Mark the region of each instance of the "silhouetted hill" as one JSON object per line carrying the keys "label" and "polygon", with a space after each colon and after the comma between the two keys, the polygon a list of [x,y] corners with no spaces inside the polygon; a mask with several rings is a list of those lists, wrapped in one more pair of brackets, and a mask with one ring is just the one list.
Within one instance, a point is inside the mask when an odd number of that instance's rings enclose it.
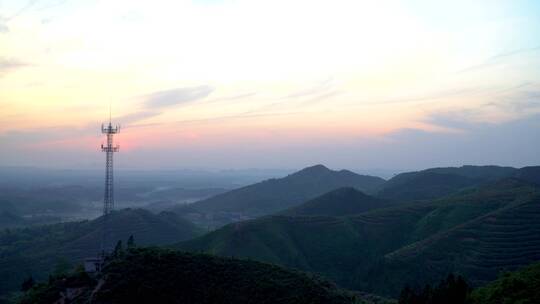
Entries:
{"label": "silhouetted hill", "polygon": [[494,181],[499,179],[508,177],[518,169],[511,167],[506,167],[490,165],[486,166],[480,166],[466,165],[459,167],[449,167],[433,168],[425,170],[426,171],[442,174],[449,174],[461,176],[469,178],[490,181]]}
{"label": "silhouetted hill", "polygon": [[339,289],[329,282],[314,276],[259,262],[217,257],[208,255],[184,253],[160,249],[136,248],[125,253],[107,264],[101,276],[96,281],[81,273],[57,279],[32,289],[20,303],[47,304],[62,299],[61,292],[69,288],[77,293],[76,302],[81,303],[188,303],[206,304],[233,303],[237,304],[248,303],[315,304],[362,303],[353,294]]}
{"label": "silhouetted hill", "polygon": [[[332,190],[343,187],[351,187],[368,192],[384,183],[383,179],[376,177],[359,175],[347,170],[333,171],[321,165],[316,165],[302,170],[280,179],[272,179],[234,190],[191,204],[190,209],[195,210],[205,218],[210,217],[220,223],[226,223],[245,218],[251,218],[274,213],[302,203]],[[185,207],[181,206],[173,210],[183,215]]]}
{"label": "silhouetted hill", "polygon": [[318,215],[325,216],[337,216],[352,215],[364,212],[370,210],[389,206],[391,203],[388,201],[369,196],[351,187],[344,187],[329,192],[309,201],[281,212],[282,215],[297,216],[314,216]]}
{"label": "silhouetted hill", "polygon": [[[19,287],[22,280],[31,275],[38,279],[43,279],[59,264],[72,264],[81,262],[85,258],[95,256],[99,253],[102,236],[102,217],[92,221],[70,222],[44,226],[0,231],[0,295]],[[118,239],[125,242],[132,234],[138,244],[147,245],[155,245],[168,244],[189,239],[201,234],[200,230],[191,223],[170,212],[157,215],[141,209],[125,209],[111,213],[109,226],[112,234],[107,247],[112,248]]]}
{"label": "silhouetted hill", "polygon": [[535,184],[540,185],[540,166],[532,166],[528,167],[525,167],[518,170],[513,174],[513,176],[519,179],[530,182]]}
{"label": "silhouetted hill", "polygon": [[[522,212],[514,213],[510,211],[540,207],[536,200],[538,189],[525,182],[509,179],[476,188],[472,188],[455,195],[436,200],[405,204],[374,210],[351,216],[338,217],[320,216],[270,216],[254,220],[231,224],[199,238],[179,244],[176,248],[207,252],[227,256],[247,257],[323,274],[344,287],[376,293],[396,296],[404,284],[428,281],[437,282],[453,271],[462,271],[471,265],[485,268],[470,268],[466,275],[475,282],[494,279],[501,267],[521,265],[534,259],[533,255],[524,256],[523,252],[540,252],[540,242],[535,242],[539,235],[535,224],[529,222],[535,218],[540,224],[540,214],[532,211],[526,215]],[[474,226],[475,232],[487,237],[471,244],[468,239],[457,234],[452,240],[436,242],[452,235],[466,225],[487,221],[495,212],[504,217],[505,228],[515,230],[517,234],[510,235],[517,243],[488,243],[504,236],[508,231],[497,231],[493,225]],[[495,258],[499,263],[492,263],[488,251],[503,252]],[[480,252],[474,251],[475,246],[482,248],[481,244],[489,244]],[[427,253],[422,257],[412,254],[418,251]],[[394,260],[404,262],[393,264],[389,263],[391,256]]]}
{"label": "silhouetted hill", "polygon": [[378,197],[403,201],[430,199],[442,197],[468,187],[475,186],[491,181],[510,176],[518,170],[510,167],[486,166],[463,166],[458,168],[454,167],[444,168],[434,168],[421,171],[403,173],[396,176],[384,183],[378,192]]}

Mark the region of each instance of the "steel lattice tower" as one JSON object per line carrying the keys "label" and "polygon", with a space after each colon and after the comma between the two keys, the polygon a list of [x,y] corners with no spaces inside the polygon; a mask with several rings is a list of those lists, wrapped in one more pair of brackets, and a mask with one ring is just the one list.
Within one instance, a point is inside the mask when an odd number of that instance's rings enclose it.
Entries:
{"label": "steel lattice tower", "polygon": [[118,126],[113,127],[110,120],[108,126],[101,125],[102,133],[107,135],[107,145],[101,145],[102,151],[106,153],[106,161],[105,184],[103,215],[103,219],[104,223],[103,228],[103,236],[101,246],[102,254],[105,254],[107,250],[106,246],[109,240],[110,232],[108,223],[109,214],[114,210],[114,189],[113,166],[113,154],[119,151],[119,146],[114,146],[113,143],[114,134],[116,134],[120,131],[120,127]]}

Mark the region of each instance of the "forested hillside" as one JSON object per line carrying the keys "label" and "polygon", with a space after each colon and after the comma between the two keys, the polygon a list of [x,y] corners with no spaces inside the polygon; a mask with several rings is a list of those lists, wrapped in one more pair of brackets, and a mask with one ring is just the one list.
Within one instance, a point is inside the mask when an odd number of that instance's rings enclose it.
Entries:
{"label": "forested hillside", "polygon": [[209,304],[230,303],[241,304],[245,303],[324,304],[367,303],[353,293],[339,289],[329,282],[318,277],[268,264],[252,261],[216,257],[202,254],[183,253],[160,249],[137,248],[123,252],[107,264],[102,274],[94,280],[80,273],[54,279],[45,284],[34,286],[19,303],[24,304],[47,304],[62,299],[61,292],[65,292],[67,287],[76,291],[66,300],[80,303],[188,303]]}
{"label": "forested hillside", "polygon": [[497,280],[473,291],[471,298],[471,303],[476,304],[503,304],[510,303],[531,304],[540,303],[540,263],[538,262],[513,272],[503,272]]}
{"label": "forested hillside", "polygon": [[[36,227],[0,231],[0,295],[5,295],[7,291],[17,290],[23,280],[31,276],[38,280],[42,280],[57,269],[68,268],[82,262],[84,258],[95,256],[99,253],[102,236],[102,218],[90,221],[72,222]],[[203,233],[197,227],[172,213],[163,213],[156,215],[141,209],[124,209],[111,214],[110,223],[111,237],[106,247],[113,248],[118,239],[125,242],[132,234],[137,243],[143,245],[163,245],[189,239]]]}

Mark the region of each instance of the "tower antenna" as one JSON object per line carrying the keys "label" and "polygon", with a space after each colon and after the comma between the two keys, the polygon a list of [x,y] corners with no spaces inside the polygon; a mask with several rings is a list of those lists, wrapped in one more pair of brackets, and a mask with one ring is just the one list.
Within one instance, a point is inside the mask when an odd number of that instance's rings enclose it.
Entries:
{"label": "tower antenna", "polygon": [[101,150],[106,153],[105,189],[104,194],[102,225],[102,236],[99,257],[88,258],[84,260],[84,265],[85,271],[90,273],[101,272],[106,257],[112,246],[111,241],[111,236],[112,232],[109,223],[110,214],[114,209],[113,155],[114,153],[119,151],[119,146],[113,144],[114,135],[120,132],[120,126],[112,127],[112,102],[109,103],[109,124],[106,126],[102,123],[101,128],[102,133],[107,135],[107,145],[101,144]]}
{"label": "tower antenna", "polygon": [[104,255],[108,252],[108,246],[110,242],[110,237],[111,233],[109,225],[109,218],[110,214],[114,209],[114,192],[113,157],[114,153],[119,151],[119,146],[114,144],[114,135],[120,132],[120,126],[112,127],[112,103],[110,103],[109,112],[109,123],[107,127],[102,124],[101,130],[103,134],[106,134],[107,138],[107,145],[101,145],[101,150],[106,153],[105,189],[104,193],[103,214],[103,234],[101,244],[101,254]]}

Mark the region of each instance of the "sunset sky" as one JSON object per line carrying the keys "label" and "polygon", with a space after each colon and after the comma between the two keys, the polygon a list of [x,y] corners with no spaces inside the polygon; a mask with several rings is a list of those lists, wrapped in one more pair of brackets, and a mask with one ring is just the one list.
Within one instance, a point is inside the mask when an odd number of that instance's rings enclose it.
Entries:
{"label": "sunset sky", "polygon": [[166,1],[0,0],[0,165],[70,168],[101,168],[105,156],[98,150],[103,138],[99,128],[112,110],[113,122],[123,126],[117,140],[122,150],[115,156],[120,167],[150,169],[209,168],[298,168],[320,162],[334,168],[366,169],[370,168],[409,169],[468,164],[494,164],[519,166],[540,165],[540,1],[455,0],[353,1],[225,1]]}

